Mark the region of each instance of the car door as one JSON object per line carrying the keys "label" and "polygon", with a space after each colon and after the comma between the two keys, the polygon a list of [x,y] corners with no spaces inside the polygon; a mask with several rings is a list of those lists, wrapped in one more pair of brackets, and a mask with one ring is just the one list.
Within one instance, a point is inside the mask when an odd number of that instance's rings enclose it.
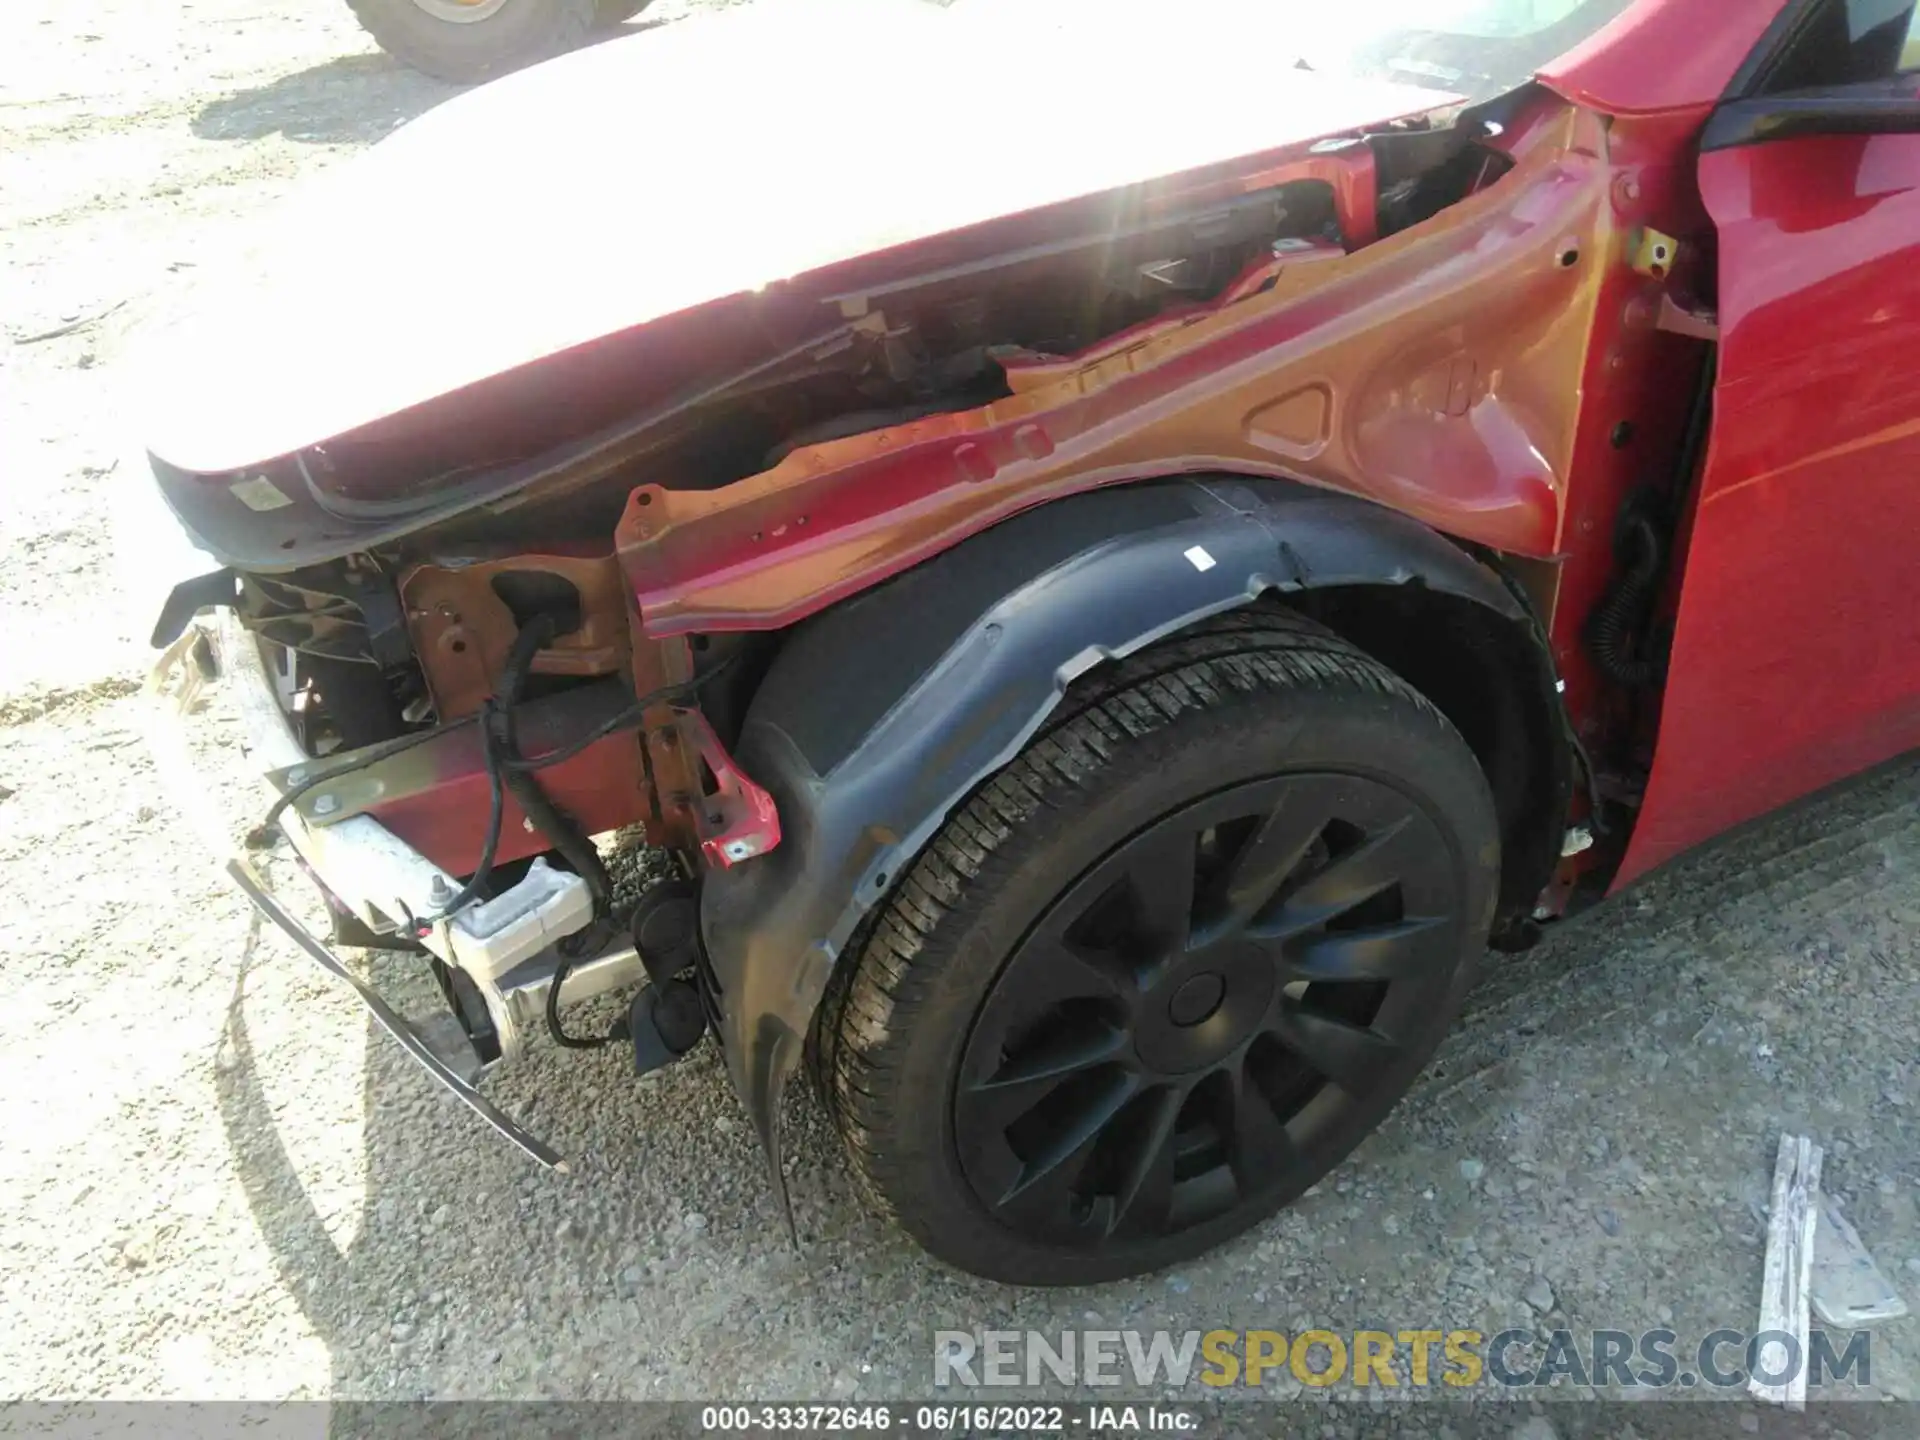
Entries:
{"label": "car door", "polygon": [[1703,136],[1698,182],[1718,235],[1720,353],[1713,425],[1690,541],[1656,751],[1640,819],[1616,884],[1623,884],[1709,836],[1920,744],[1920,330],[1920,77],[1903,67],[1916,59],[1913,0],[1827,0],[1788,7],[1790,39],[1749,64],[1746,93],[1722,105]]}

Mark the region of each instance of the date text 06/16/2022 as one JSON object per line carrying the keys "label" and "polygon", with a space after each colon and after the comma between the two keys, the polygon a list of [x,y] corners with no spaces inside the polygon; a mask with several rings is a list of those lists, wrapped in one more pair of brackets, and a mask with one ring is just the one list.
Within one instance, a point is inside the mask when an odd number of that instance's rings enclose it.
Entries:
{"label": "date text 06/16/2022", "polygon": [[1062,1405],[1058,1404],[876,1404],[709,1405],[701,1410],[701,1429],[710,1432],[749,1432],[782,1431],[836,1433],[858,1431],[969,1435],[979,1433],[1148,1432],[1191,1435],[1200,1429],[1201,1418],[1193,1409],[1149,1404]]}

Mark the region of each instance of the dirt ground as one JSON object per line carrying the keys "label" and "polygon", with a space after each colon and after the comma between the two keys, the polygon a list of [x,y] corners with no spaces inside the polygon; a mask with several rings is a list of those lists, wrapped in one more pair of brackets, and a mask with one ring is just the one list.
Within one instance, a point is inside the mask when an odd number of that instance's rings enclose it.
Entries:
{"label": "dirt ground", "polygon": [[[1683,864],[1491,974],[1429,1078],[1357,1157],[1292,1211],[1180,1273],[1074,1293],[1019,1293],[945,1273],[858,1207],[811,1101],[793,1106],[792,1182],[802,1246],[790,1247],[752,1140],[713,1055],[637,1084],[616,1055],[562,1058],[546,1047],[488,1086],[576,1161],[571,1178],[539,1172],[446,1098],[222,882],[165,801],[137,734],[142,625],[118,606],[108,519],[126,475],[113,363],[157,292],[215,257],[238,221],[453,93],[375,55],[334,0],[13,0],[0,14],[0,1002],[0,1398],[834,1398],[926,1395],[935,1329],[1585,1327],[1751,1328],[1757,1315],[1767,1183],[1780,1130],[1807,1131],[1827,1146],[1826,1176],[1882,1265],[1920,1301],[1920,969],[1920,768],[1900,766]],[[1504,1412],[1520,1435],[1655,1433],[1654,1414],[1555,1404]],[[1920,1320],[1878,1330],[1871,1363],[1878,1393],[1920,1394]],[[1341,1412],[1340,1424],[1439,1436],[1460,1422],[1431,1407]],[[1810,1422],[1821,1433],[1869,1433],[1882,1409],[1857,1405]],[[628,170],[649,137],[590,137]],[[422,1001],[419,977],[380,961],[379,978]],[[663,0],[626,44],[688,8]],[[1739,1434],[1755,1417],[1726,1405],[1713,1422]]]}

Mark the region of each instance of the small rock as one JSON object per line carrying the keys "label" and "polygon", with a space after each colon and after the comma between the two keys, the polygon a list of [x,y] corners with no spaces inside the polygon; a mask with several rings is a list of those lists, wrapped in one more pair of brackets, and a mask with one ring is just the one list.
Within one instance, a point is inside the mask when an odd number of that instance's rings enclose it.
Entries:
{"label": "small rock", "polygon": [[1920,1274],[1920,1257],[1913,1257],[1905,1260],[1905,1265],[1906,1269],[1913,1273]]}
{"label": "small rock", "polygon": [[571,1218],[562,1218],[554,1233],[556,1240],[567,1240],[575,1234],[575,1227]]}
{"label": "small rock", "polygon": [[1559,1432],[1544,1415],[1535,1415],[1530,1417],[1510,1432],[1509,1440],[1560,1440]]}
{"label": "small rock", "polygon": [[644,1279],[644,1273],[639,1266],[629,1266],[620,1271],[616,1279],[616,1292],[624,1296],[630,1296],[637,1292]]}
{"label": "small rock", "polygon": [[414,1333],[414,1326],[408,1322],[397,1320],[390,1325],[390,1336],[394,1341],[403,1343],[409,1340]]}
{"label": "small rock", "polygon": [[1596,1221],[1605,1233],[1610,1236],[1617,1236],[1621,1229],[1621,1223],[1616,1212],[1609,1207],[1602,1206],[1596,1212]]}
{"label": "small rock", "polygon": [[1169,1276],[1166,1283],[1169,1289],[1178,1294],[1187,1294],[1191,1289],[1191,1282],[1187,1277],[1179,1275]]}
{"label": "small rock", "polygon": [[1555,1307],[1556,1297],[1550,1284],[1544,1276],[1535,1276],[1523,1293],[1523,1297],[1528,1305],[1543,1314],[1551,1311]]}
{"label": "small rock", "polygon": [[1381,1223],[1383,1232],[1390,1237],[1398,1237],[1401,1232],[1401,1225],[1397,1218],[1391,1215],[1384,1218]]}
{"label": "small rock", "polygon": [[689,1230],[702,1231],[708,1227],[708,1218],[703,1212],[693,1211],[687,1213],[683,1218],[683,1223]]}
{"label": "small rock", "polygon": [[1742,1432],[1750,1434],[1757,1434],[1760,1429],[1760,1423],[1756,1415],[1749,1413],[1742,1413],[1738,1418],[1739,1427]]}
{"label": "small rock", "polygon": [[1477,1183],[1483,1176],[1485,1172],[1485,1166],[1480,1160],[1470,1158],[1460,1161],[1458,1167],[1461,1177],[1469,1184]]}
{"label": "small rock", "polygon": [[1674,1313],[1670,1306],[1662,1304],[1656,1308],[1656,1317],[1661,1325],[1670,1327],[1674,1319]]}

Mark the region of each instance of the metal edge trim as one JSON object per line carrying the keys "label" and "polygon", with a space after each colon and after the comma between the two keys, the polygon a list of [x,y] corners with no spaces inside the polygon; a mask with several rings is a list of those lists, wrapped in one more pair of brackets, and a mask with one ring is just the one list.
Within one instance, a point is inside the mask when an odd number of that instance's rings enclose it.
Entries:
{"label": "metal edge trim", "polygon": [[291,937],[315,964],[352,989],[375,1019],[410,1056],[507,1141],[538,1162],[561,1173],[571,1173],[565,1158],[484,1097],[435,1055],[409,1023],[374,990],[356,976],[277,901],[253,866],[242,856],[233,856],[225,863],[225,871],[258,910]]}

